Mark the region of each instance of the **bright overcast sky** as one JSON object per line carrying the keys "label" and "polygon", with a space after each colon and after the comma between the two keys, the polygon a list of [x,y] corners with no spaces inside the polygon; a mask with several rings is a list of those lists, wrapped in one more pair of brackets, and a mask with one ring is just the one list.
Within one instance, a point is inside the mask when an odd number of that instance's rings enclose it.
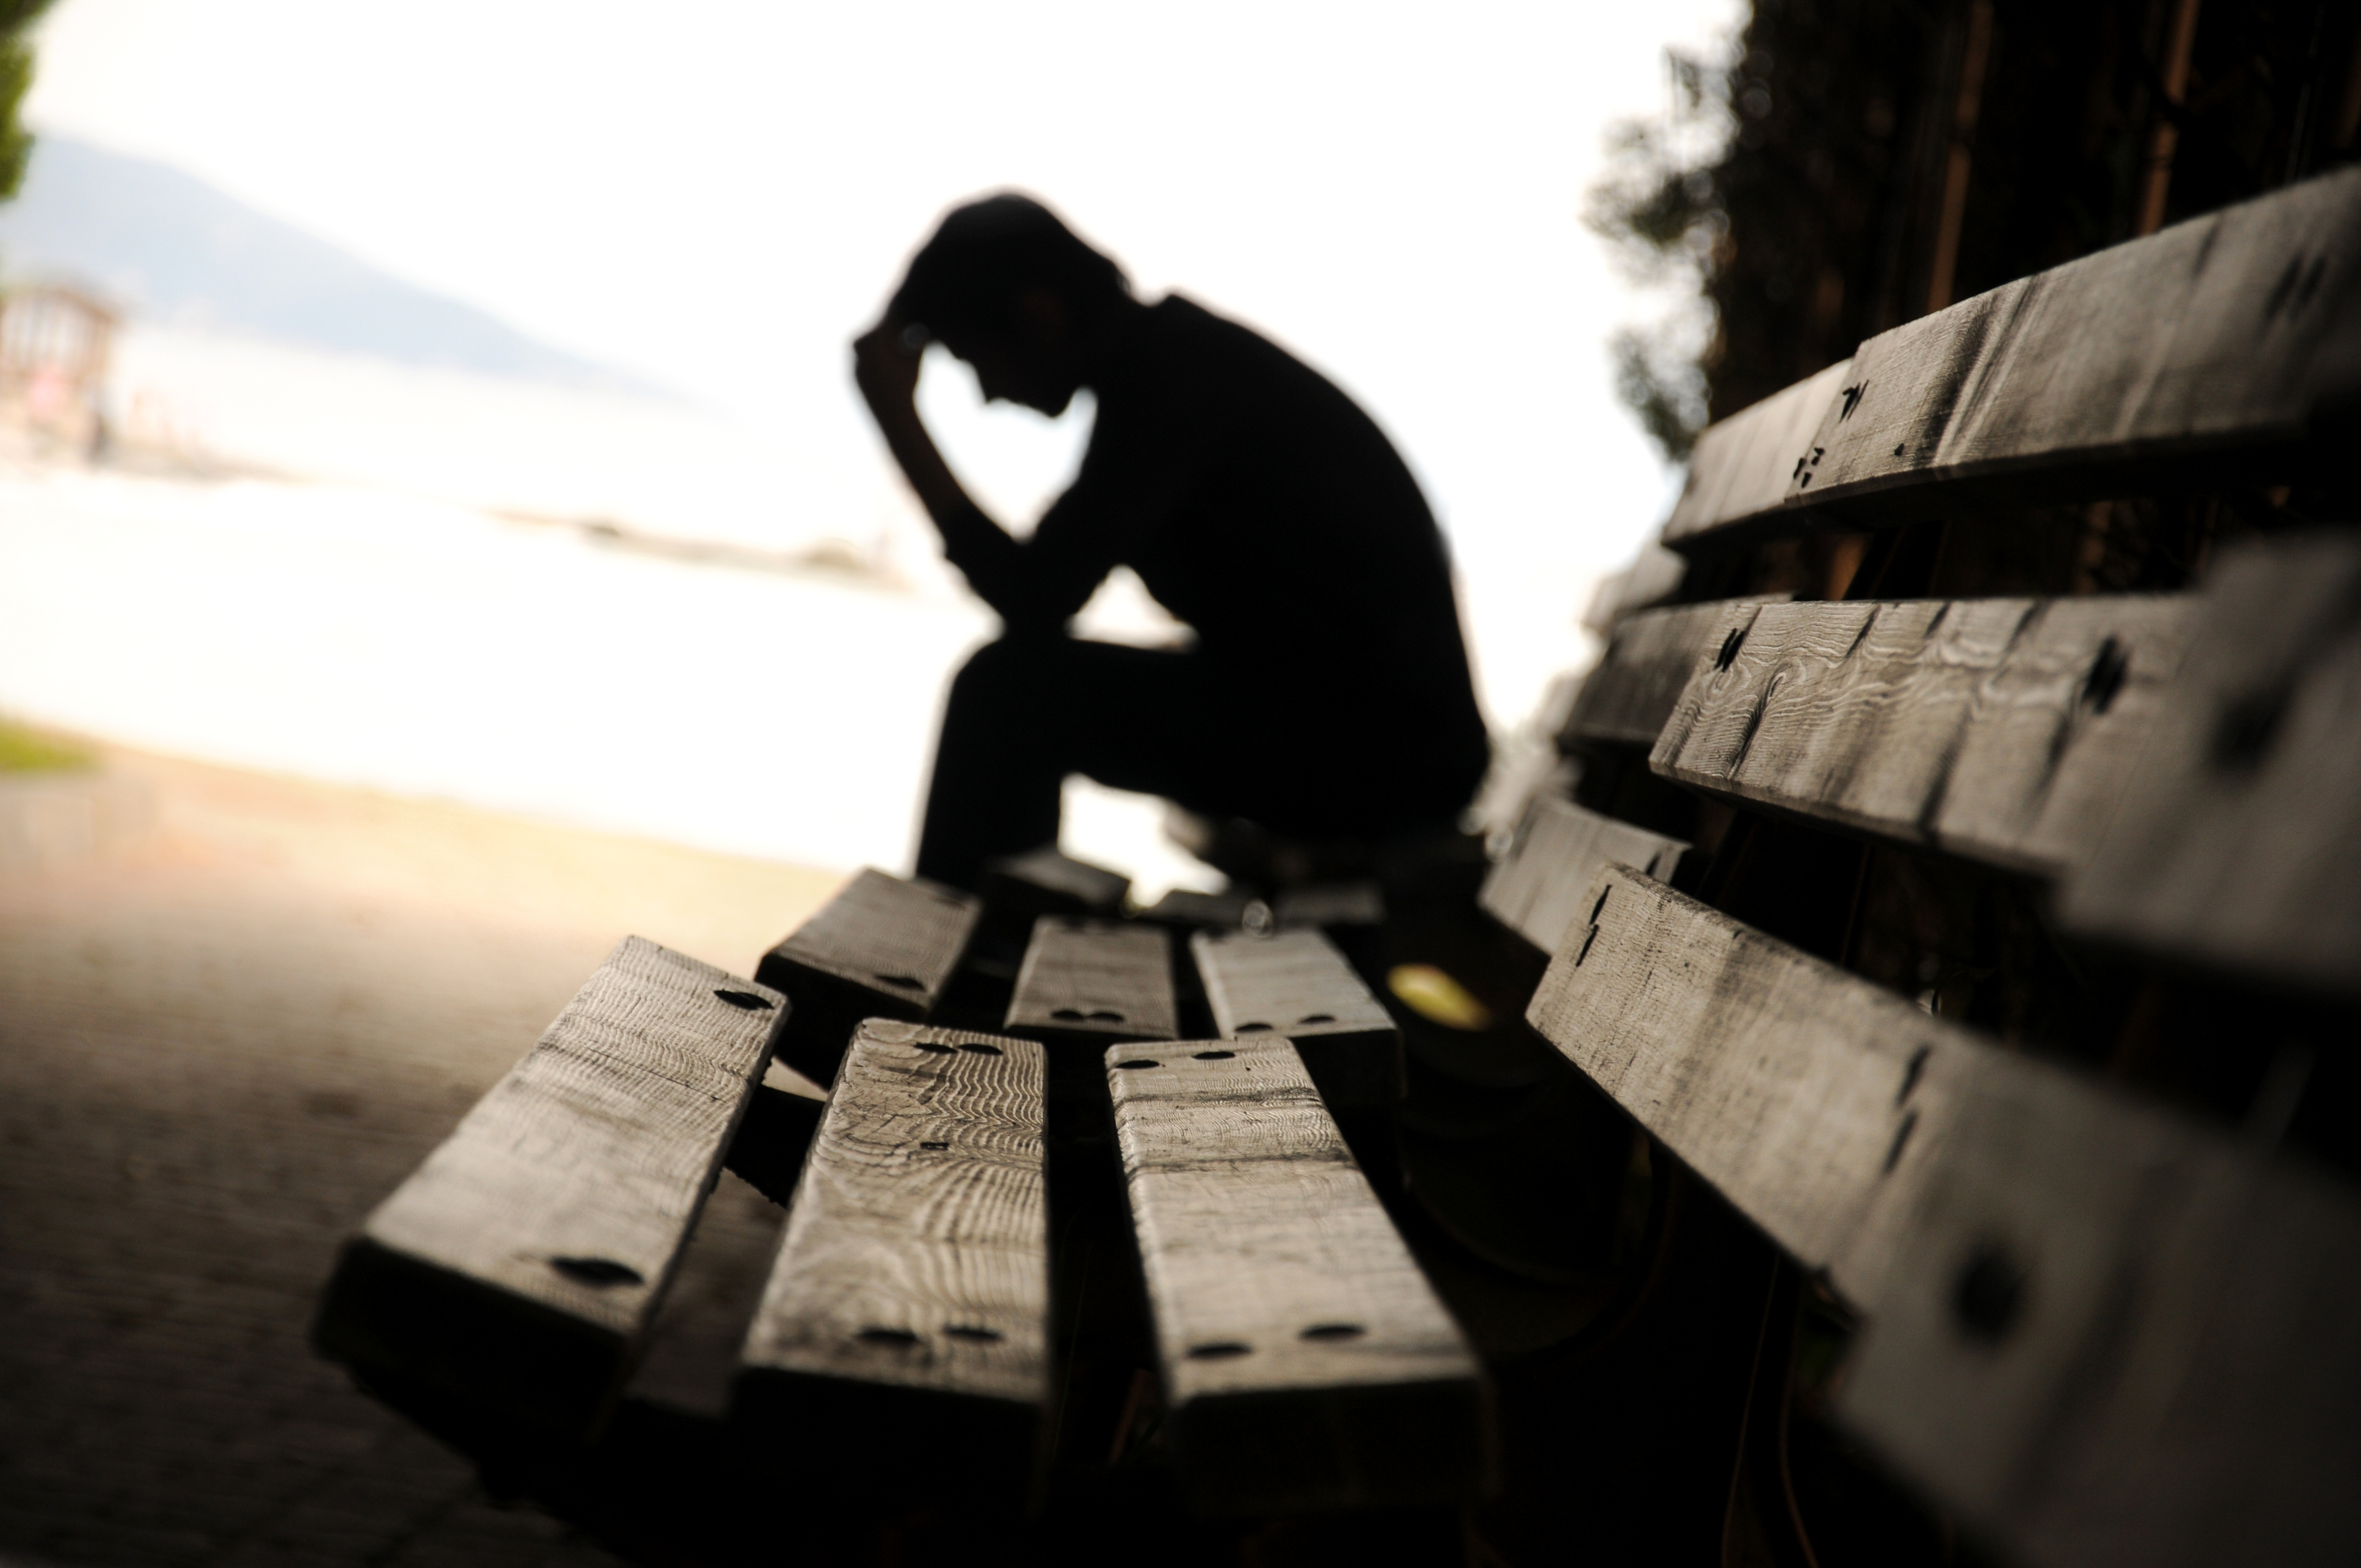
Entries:
{"label": "bright overcast sky", "polygon": [[873,487],[884,459],[848,392],[845,343],[886,295],[903,260],[946,203],[1001,185],[1037,192],[1125,262],[1146,292],[1175,288],[1270,332],[1353,391],[1406,450],[1453,535],[1482,653],[1520,672],[1490,683],[1495,707],[1529,701],[1542,667],[1573,656],[1571,622],[1589,577],[1623,561],[1663,511],[1665,473],[1611,393],[1605,337],[1642,312],[1577,217],[1609,121],[1664,104],[1664,46],[1710,42],[1735,21],[1733,0],[1404,6],[1208,4],[569,5],[435,0],[390,6],[306,0],[63,0],[43,27],[28,118],[38,126],[174,164],[412,280],[468,301],[563,348],[642,371],[768,431],[813,478],[814,507],[844,506],[848,474]]}

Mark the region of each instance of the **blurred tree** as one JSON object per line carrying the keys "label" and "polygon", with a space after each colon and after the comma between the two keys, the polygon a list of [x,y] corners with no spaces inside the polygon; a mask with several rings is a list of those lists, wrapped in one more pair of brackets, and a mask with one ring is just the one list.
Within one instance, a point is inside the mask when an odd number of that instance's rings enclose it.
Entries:
{"label": "blurred tree", "polygon": [[1757,0],[1732,47],[1718,60],[1675,55],[1673,104],[1661,120],[1623,124],[1612,133],[1609,170],[1590,192],[1587,218],[1629,264],[1677,296],[1662,325],[1630,329],[1615,347],[1623,395],[1669,455],[1681,456],[1697,430],[1850,355],[1861,340],[1947,304],[2148,231],[2255,195],[2361,157],[2361,8],[2345,0],[1942,0],[1901,6],[1877,0]]}
{"label": "blurred tree", "polygon": [[1620,328],[1612,344],[1620,395],[1669,459],[1682,460],[1708,418],[1709,366],[1719,323],[1708,290],[1728,225],[1712,171],[1726,155],[1733,122],[1725,69],[1696,55],[1672,49],[1666,52],[1672,103],[1662,119],[1630,119],[1609,127],[1608,169],[1588,192],[1584,222],[1608,243],[1627,279],[1666,298],[1659,321]]}
{"label": "blurred tree", "polygon": [[50,0],[0,0],[0,202],[14,196],[20,186],[34,142],[17,117],[21,101],[31,82],[35,64],[27,33]]}

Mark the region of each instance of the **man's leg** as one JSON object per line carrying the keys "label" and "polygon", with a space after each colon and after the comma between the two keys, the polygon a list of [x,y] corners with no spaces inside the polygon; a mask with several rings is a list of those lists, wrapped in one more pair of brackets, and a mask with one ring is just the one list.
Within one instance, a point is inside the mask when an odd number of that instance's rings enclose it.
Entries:
{"label": "man's leg", "polygon": [[1385,719],[1358,716],[1336,700],[1289,690],[1265,673],[1218,666],[1201,654],[1047,638],[995,642],[978,652],[953,681],[939,740],[918,856],[919,875],[972,887],[985,861],[1056,839],[1062,779],[1078,772],[1113,788],[1160,795],[1211,817],[1237,816],[1304,837],[1378,839],[1433,821],[1446,825],[1471,792],[1482,758],[1464,783],[1444,777],[1440,791],[1424,783],[1435,741]]}
{"label": "man's leg", "polygon": [[1186,759],[1204,750],[1197,662],[1191,655],[1054,638],[998,641],[978,651],[952,681],[938,740],[917,857],[917,874],[958,886],[973,887],[986,861],[1057,839],[1062,782],[1070,773],[1088,773],[1116,787],[1168,794],[1185,788]]}

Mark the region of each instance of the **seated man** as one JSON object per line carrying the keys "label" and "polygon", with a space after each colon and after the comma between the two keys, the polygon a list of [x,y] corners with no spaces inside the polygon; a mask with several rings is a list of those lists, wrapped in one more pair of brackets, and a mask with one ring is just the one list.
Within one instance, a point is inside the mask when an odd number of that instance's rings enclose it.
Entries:
{"label": "seated man", "polygon": [[[1121,270],[1032,200],[1003,194],[954,210],[915,258],[882,321],[855,343],[856,378],[892,452],[942,536],[946,555],[1004,620],[1004,637],[973,655],[952,684],[937,748],[917,868],[920,875],[972,888],[986,861],[1057,839],[1062,778],[1077,772],[1115,789],[1159,795],[1211,819],[1245,818],[1288,839],[1384,842],[1450,828],[1488,765],[1488,740],[1474,696],[1444,541],[1409,470],[1373,422],[1332,383],[1266,339],[1175,294],[1150,305],[1135,299]],[[915,410],[920,355],[931,337],[974,368],[984,394],[1058,415],[1083,386],[1097,397],[1096,422],[1077,479],[1021,543],[981,512],[944,462]],[[1145,650],[1069,639],[1064,625],[1119,564],[1197,635],[1188,650]]]}

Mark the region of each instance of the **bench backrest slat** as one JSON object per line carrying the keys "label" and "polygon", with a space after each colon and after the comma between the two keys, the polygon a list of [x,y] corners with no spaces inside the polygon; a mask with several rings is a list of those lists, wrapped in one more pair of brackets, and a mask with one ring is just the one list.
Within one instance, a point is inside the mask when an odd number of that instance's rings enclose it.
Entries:
{"label": "bench backrest slat", "polygon": [[[2094,1542],[2149,1537],[2152,1550],[2106,1553],[2111,1561],[2221,1562],[2224,1544],[2316,1531],[2350,1546],[2361,1502],[2304,1502],[2281,1479],[2249,1487],[2256,1471],[2282,1464],[2314,1480],[2361,1459],[2361,1211],[2351,1193],[2260,1158],[2226,1137],[1982,1039],[1621,867],[1608,867],[1595,887],[1596,916],[1559,950],[1529,1017],[1569,1058],[1806,1267],[1866,1312],[1868,1327],[1842,1388],[1843,1411],[1912,1477],[1993,1536],[2035,1562],[2079,1563]],[[2138,1514],[2148,1507],[2173,1521],[2161,1533]]]}
{"label": "bench backrest slat", "polygon": [[1717,795],[2048,875],[2086,858],[2125,790],[2156,715],[2174,698],[2169,689],[2196,620],[2193,596],[1782,604],[1762,607],[1745,630],[1697,667],[1650,759],[1658,774]]}
{"label": "bench backrest slat", "polygon": [[994,1478],[1010,1508],[1022,1508],[1050,1385],[1049,1254],[1043,1171],[1044,1052],[1029,1041],[872,1019],[857,1031],[799,1182],[782,1244],[745,1344],[732,1408],[754,1430],[862,1464],[873,1462],[879,1442],[952,1453],[970,1486]]}
{"label": "bench backrest slat", "polygon": [[1676,549],[1709,537],[1728,538],[1750,521],[1779,514],[1789,493],[1798,459],[1805,455],[1847,378],[1850,363],[1841,361],[1710,426],[1699,434],[1691,456],[1688,481],[1663,531],[1663,543]]}
{"label": "bench backrest slat", "polygon": [[1544,952],[1554,954],[1565,932],[1584,911],[1584,899],[1601,866],[1609,861],[1627,863],[1657,881],[1670,882],[1689,845],[1685,841],[1642,828],[1555,797],[1539,796],[1532,803],[1505,855],[1490,868],[1479,894],[1480,907]]}
{"label": "bench backrest slat", "polygon": [[621,941],[526,1056],[465,1117],[456,1131],[365,1223],[327,1291],[314,1334],[327,1352],[362,1369],[402,1379],[552,1434],[580,1437],[601,1420],[643,1340],[785,1017],[782,994],[634,937]]}
{"label": "bench backrest slat", "polygon": [[2087,868],[2061,889],[2060,917],[2069,929],[2173,958],[2348,998],[2361,994],[2361,543],[2349,533],[2291,541],[2228,556],[2205,595],[2185,668],[2137,765],[2141,787],[2128,796]]}
{"label": "bench backrest slat", "polygon": [[1581,1070],[1806,1266],[1861,1306],[1875,1306],[1878,1256],[1861,1250],[1876,1212],[1918,1153],[1907,1133],[1931,1081],[1949,1077],[1954,1058],[1985,1049],[1962,1030],[1927,1014],[1905,1000],[1785,946],[1626,867],[1606,865],[1587,888],[1577,927],[1569,930],[1528,1011],[1529,1021]]}
{"label": "bench backrest slat", "polygon": [[1732,631],[1742,632],[1766,600],[1740,600],[1678,606],[1636,613],[1618,622],[1600,663],[1583,680],[1561,741],[1652,746],[1681,696],[1700,657],[1711,654]]}
{"label": "bench backrest slat", "polygon": [[1226,1037],[1278,1036],[1291,1039],[1331,1110],[1391,1107],[1403,1097],[1406,1072],[1400,1028],[1332,942],[1317,929],[1301,929],[1260,938],[1241,934],[1197,933],[1191,943],[1217,1032]]}
{"label": "bench backrest slat", "polygon": [[1205,1512],[1271,1512],[1469,1498],[1484,1488],[1491,1465],[1487,1394],[1476,1358],[1414,1263],[1352,1158],[1293,1047],[1284,1040],[1118,1047],[1105,1053],[1117,1134],[1153,1317],[1173,1449],[1184,1493]]}
{"label": "bench backrest slat", "polygon": [[2227,208],[2006,285],[1865,341],[1796,468],[1788,500],[1873,524],[1900,520],[1915,499],[1945,484],[1972,483],[1998,498],[2021,501],[2099,495],[2159,461],[2267,459],[2300,449],[2322,415],[2361,388],[2361,170],[2346,170]]}
{"label": "bench backrest slat", "polygon": [[983,905],[970,895],[930,883],[904,880],[865,868],[796,930],[763,956],[756,978],[790,996],[795,1008],[779,1052],[796,1069],[822,1085],[830,1081],[854,1024],[870,1015],[921,1022],[932,1013],[976,929]]}

